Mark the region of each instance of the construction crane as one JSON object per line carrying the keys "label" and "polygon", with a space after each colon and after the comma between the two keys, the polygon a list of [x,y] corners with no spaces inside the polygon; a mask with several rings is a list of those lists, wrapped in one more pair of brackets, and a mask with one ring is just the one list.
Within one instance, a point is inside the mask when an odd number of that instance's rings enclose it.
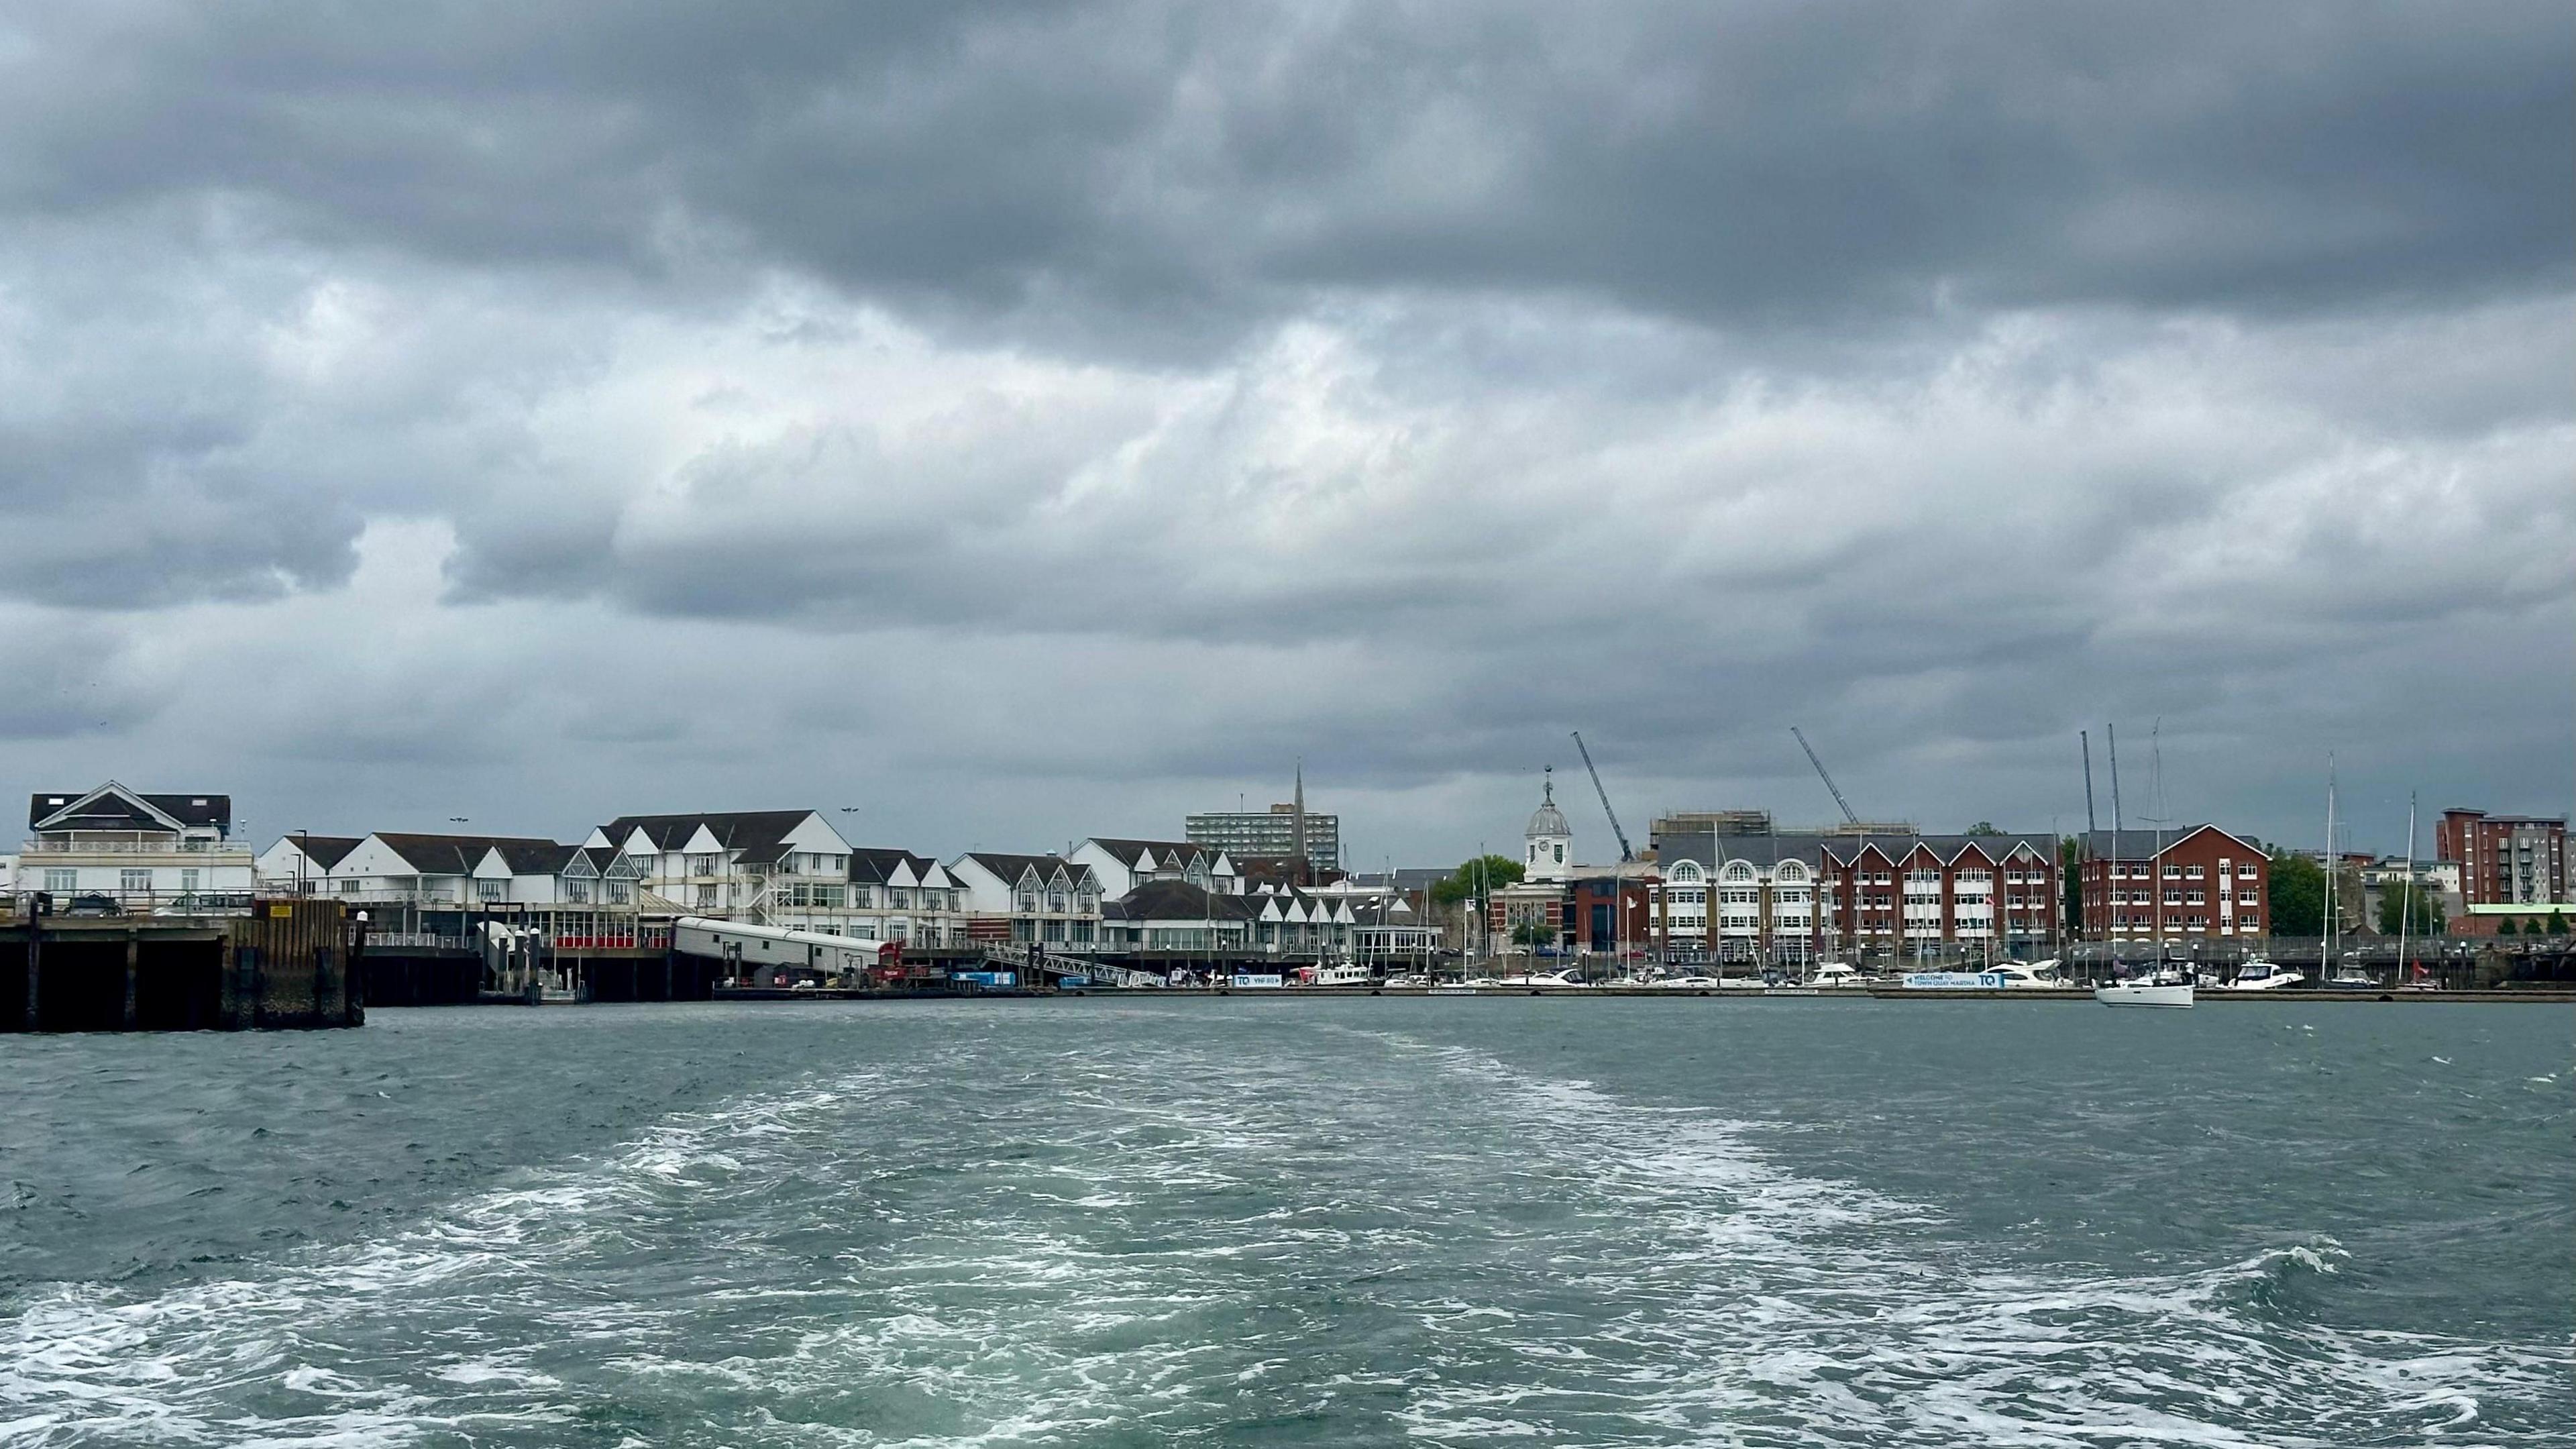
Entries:
{"label": "construction crane", "polygon": [[1831,778],[1822,762],[1799,728],[1793,725],[1792,733],[1833,797],[1848,823],[1859,824],[1859,819]]}
{"label": "construction crane", "polygon": [[1621,849],[1621,859],[1623,863],[1633,862],[1635,858],[1628,839],[1613,810],[1600,777],[1581,738],[1579,731],[1574,731],[1572,735],[1587,769]]}

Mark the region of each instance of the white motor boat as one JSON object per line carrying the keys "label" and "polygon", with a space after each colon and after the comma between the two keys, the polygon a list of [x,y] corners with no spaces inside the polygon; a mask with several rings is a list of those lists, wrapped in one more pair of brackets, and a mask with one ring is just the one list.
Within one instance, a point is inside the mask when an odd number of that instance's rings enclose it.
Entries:
{"label": "white motor boat", "polygon": [[1841,962],[1826,962],[1818,964],[1810,984],[1822,988],[1845,988],[1862,986],[1866,983],[1860,972],[1848,964]]}
{"label": "white motor boat", "polygon": [[1504,987],[1569,988],[1583,987],[1587,985],[1570,970],[1556,973],[1534,973],[1506,976],[1494,984]]}
{"label": "white motor boat", "polygon": [[2104,1005],[2173,1008],[2190,1008],[2194,1003],[2195,986],[2192,976],[2185,972],[2169,971],[2095,987],[2094,999]]}
{"label": "white motor boat", "polygon": [[2237,975],[2224,989],[2232,991],[2270,991],[2298,985],[2306,981],[2303,973],[2267,960],[2258,958],[2244,963]]}

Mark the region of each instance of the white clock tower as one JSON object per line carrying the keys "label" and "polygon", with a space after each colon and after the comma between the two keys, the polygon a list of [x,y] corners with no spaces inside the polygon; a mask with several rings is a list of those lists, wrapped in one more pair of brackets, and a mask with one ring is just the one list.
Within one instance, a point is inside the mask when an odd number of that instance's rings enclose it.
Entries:
{"label": "white clock tower", "polygon": [[1565,817],[1553,802],[1551,765],[1544,776],[1542,805],[1532,815],[1525,833],[1524,879],[1535,882],[1562,882],[1570,877],[1571,834]]}

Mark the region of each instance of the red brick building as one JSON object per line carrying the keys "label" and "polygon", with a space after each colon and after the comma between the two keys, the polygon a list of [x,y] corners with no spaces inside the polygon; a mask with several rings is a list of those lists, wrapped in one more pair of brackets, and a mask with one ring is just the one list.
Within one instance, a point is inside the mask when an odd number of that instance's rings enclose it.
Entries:
{"label": "red brick building", "polygon": [[2460,865],[2460,894],[2466,906],[2509,904],[2547,905],[2567,902],[2566,818],[2492,814],[2474,809],[2449,809],[2435,826],[2435,858]]}
{"label": "red brick building", "polygon": [[2162,833],[2136,830],[2091,832],[2083,837],[2079,864],[2084,936],[2099,940],[2148,940],[2264,935],[2269,930],[2269,860],[2257,845],[2211,824],[2200,824]]}
{"label": "red brick building", "polygon": [[1919,834],[1730,833],[1670,831],[1659,841],[1661,879],[1651,887],[1654,932],[1676,959],[1795,964],[1855,950],[2035,954],[2052,949],[2060,934],[2055,836],[2046,834],[1923,835]]}
{"label": "red brick building", "polygon": [[2048,949],[2058,938],[2060,905],[2055,836],[1998,835],[1836,839],[1825,842],[1820,852],[1823,907],[1819,950],[1890,948],[1898,951],[1991,944],[2018,953]]}

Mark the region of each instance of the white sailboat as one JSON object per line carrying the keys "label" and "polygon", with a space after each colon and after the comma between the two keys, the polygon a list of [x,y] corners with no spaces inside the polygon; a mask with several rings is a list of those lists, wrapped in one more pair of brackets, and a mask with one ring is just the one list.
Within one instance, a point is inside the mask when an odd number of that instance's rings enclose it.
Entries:
{"label": "white sailboat", "polygon": [[2172,1008],[2188,1008],[2194,1006],[2195,982],[2190,973],[2166,970],[2160,970],[2149,975],[2095,987],[2095,1001],[2106,1005]]}
{"label": "white sailboat", "polygon": [[[2147,975],[2120,980],[2096,987],[2093,998],[2100,1004],[2118,1007],[2189,1008],[2194,1005],[2196,982],[2193,972],[2173,969],[2165,962],[2162,935],[2162,822],[2160,818],[2149,872],[2155,903],[2156,968]],[[2111,734],[2111,756],[2115,822],[2114,826],[2112,880],[2118,881],[2122,827],[2116,749],[2116,734]],[[2160,793],[2160,779],[2151,794]]]}

